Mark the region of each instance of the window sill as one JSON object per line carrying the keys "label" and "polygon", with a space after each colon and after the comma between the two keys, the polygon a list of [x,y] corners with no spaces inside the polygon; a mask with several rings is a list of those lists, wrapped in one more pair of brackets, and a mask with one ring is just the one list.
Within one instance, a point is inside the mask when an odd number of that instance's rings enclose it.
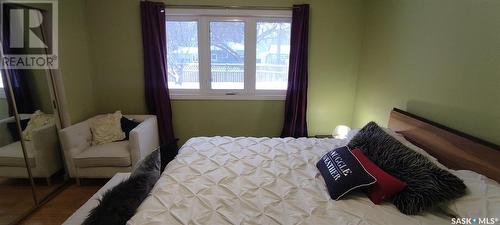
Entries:
{"label": "window sill", "polygon": [[275,100],[284,101],[287,97],[283,95],[226,95],[214,94],[210,95],[184,94],[178,94],[170,93],[170,98],[173,100],[239,100],[252,101]]}

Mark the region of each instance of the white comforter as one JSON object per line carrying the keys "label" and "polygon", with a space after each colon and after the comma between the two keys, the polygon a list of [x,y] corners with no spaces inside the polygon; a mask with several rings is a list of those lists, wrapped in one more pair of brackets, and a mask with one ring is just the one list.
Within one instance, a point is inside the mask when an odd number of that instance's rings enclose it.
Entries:
{"label": "white comforter", "polygon": [[315,165],[321,156],[331,149],[345,145],[346,141],[330,139],[259,138],[201,137],[191,139],[183,146],[175,160],[169,164],[148,198],[143,202],[135,216],[129,220],[128,225],[151,224],[212,224],[216,225],[227,224],[339,224],[378,224],[382,225],[441,224],[450,224],[451,219],[436,213],[429,213],[418,216],[407,216],[401,213],[390,203],[375,206],[363,193],[353,193],[338,201],[331,200],[323,180]]}

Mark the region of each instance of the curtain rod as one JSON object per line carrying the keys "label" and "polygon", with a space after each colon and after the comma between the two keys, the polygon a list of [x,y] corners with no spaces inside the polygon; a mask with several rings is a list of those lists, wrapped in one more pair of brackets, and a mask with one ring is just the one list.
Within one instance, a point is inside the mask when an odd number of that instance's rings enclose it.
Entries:
{"label": "curtain rod", "polygon": [[292,7],[283,7],[263,6],[235,6],[215,5],[173,5],[165,4],[166,9],[167,8],[174,8],[195,9],[243,9],[264,10],[291,10],[294,8]]}

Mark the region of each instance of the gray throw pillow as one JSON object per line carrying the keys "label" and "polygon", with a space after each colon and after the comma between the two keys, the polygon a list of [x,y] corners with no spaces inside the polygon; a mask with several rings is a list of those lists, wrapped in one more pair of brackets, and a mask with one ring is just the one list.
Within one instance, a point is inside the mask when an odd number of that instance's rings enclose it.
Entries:
{"label": "gray throw pillow", "polygon": [[137,163],[137,164],[134,168],[131,174],[131,178],[141,174],[148,173],[157,173],[158,177],[160,174],[161,160],[160,151],[158,147],[156,150],[155,150],[143,159]]}
{"label": "gray throw pillow", "polygon": [[149,194],[150,191],[156,182],[158,178],[153,175],[155,174],[142,174],[130,178],[122,182],[109,191],[107,191],[99,201],[99,205],[90,211],[89,215],[82,224],[85,225],[125,225],[128,220],[135,214],[137,209],[143,201]]}
{"label": "gray throw pillow", "polygon": [[135,213],[137,209],[145,198],[147,197],[159,178],[160,176],[160,155],[159,150],[155,150],[141,161],[131,174],[130,178],[124,181],[105,193],[99,201],[99,205],[90,211],[90,213],[82,225],[124,225]]}
{"label": "gray throw pillow", "polygon": [[407,183],[407,187],[393,198],[393,203],[403,214],[414,215],[441,204],[464,195],[466,188],[462,180],[445,170],[438,167],[425,157],[404,145],[388,134],[374,122],[370,122],[361,129],[351,140],[348,145],[351,149],[360,148],[366,156],[382,169],[399,179]]}

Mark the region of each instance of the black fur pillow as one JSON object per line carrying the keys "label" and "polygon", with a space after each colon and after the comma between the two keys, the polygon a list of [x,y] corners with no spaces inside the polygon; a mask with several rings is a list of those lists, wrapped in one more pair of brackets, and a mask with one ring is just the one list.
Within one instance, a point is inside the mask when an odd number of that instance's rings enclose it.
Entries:
{"label": "black fur pillow", "polygon": [[154,175],[142,174],[141,175],[129,178],[128,180],[124,181],[105,193],[100,201],[99,205],[90,211],[89,215],[83,223],[83,225],[125,225],[128,220],[134,215],[137,209],[142,202],[148,195],[151,189],[156,182]]}
{"label": "black fur pillow", "polygon": [[125,225],[128,220],[134,215],[137,209],[143,201],[148,195],[160,176],[159,168],[160,160],[159,150],[152,153],[143,160],[138,168],[142,169],[134,171],[134,172],[129,179],[122,182],[104,194],[98,206],[91,210],[89,215],[83,223],[83,225]]}
{"label": "black fur pillow", "polygon": [[351,149],[360,148],[370,160],[377,164],[380,168],[408,184],[406,188],[395,196],[392,202],[403,214],[414,215],[436,206],[447,201],[457,198],[465,194],[466,187],[462,180],[447,171],[440,168],[435,165],[424,156],[407,147],[385,132],[374,122],[370,122],[357,133],[348,144]]}

